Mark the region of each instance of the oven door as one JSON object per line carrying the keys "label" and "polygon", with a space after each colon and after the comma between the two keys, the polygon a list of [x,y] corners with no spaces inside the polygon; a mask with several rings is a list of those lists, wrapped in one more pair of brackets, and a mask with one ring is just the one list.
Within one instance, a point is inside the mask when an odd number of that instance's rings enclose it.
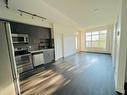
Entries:
{"label": "oven door", "polygon": [[33,69],[32,59],[31,58],[31,54],[23,54],[25,55],[16,56],[16,61],[18,73],[22,73],[27,71]]}

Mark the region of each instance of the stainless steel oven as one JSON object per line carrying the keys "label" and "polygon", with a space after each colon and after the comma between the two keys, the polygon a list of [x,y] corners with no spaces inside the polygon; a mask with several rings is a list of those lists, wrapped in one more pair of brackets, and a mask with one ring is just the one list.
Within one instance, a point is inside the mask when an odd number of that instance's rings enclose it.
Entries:
{"label": "stainless steel oven", "polygon": [[33,69],[33,66],[31,57],[31,53],[27,53],[29,54],[25,54],[16,56],[16,61],[18,73],[22,73],[27,71]]}
{"label": "stainless steel oven", "polygon": [[29,42],[28,35],[26,34],[12,34],[12,37],[13,43],[28,43]]}

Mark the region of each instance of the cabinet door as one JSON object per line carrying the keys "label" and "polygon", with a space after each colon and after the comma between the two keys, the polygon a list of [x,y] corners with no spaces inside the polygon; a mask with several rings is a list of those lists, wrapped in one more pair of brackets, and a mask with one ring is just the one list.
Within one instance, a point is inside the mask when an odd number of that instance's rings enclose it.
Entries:
{"label": "cabinet door", "polygon": [[39,53],[41,54],[34,54],[33,57],[33,62],[34,66],[38,66],[42,64],[44,64],[44,60],[43,53]]}
{"label": "cabinet door", "polygon": [[54,59],[54,51],[52,50],[46,50],[48,51],[44,51],[44,55],[45,63],[49,63],[53,61]]}

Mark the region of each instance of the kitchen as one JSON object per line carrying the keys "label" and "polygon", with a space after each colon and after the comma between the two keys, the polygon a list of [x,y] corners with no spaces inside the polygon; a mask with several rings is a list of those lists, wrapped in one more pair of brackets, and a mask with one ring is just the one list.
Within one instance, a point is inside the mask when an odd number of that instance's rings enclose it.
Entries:
{"label": "kitchen", "polygon": [[10,22],[11,31],[12,39],[14,50],[16,66],[19,78],[19,85],[20,83],[20,82],[39,72],[40,72],[39,70],[41,69],[42,72],[42,69],[45,65],[54,63],[55,61],[54,41],[53,32],[51,28],[47,28],[43,27],[35,26],[19,23],[14,22]]}

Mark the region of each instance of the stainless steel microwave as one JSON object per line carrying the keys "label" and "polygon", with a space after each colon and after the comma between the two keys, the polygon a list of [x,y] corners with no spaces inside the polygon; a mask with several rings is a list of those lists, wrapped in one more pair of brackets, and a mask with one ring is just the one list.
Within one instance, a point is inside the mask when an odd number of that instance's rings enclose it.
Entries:
{"label": "stainless steel microwave", "polygon": [[12,37],[13,43],[29,43],[28,34],[12,34]]}

